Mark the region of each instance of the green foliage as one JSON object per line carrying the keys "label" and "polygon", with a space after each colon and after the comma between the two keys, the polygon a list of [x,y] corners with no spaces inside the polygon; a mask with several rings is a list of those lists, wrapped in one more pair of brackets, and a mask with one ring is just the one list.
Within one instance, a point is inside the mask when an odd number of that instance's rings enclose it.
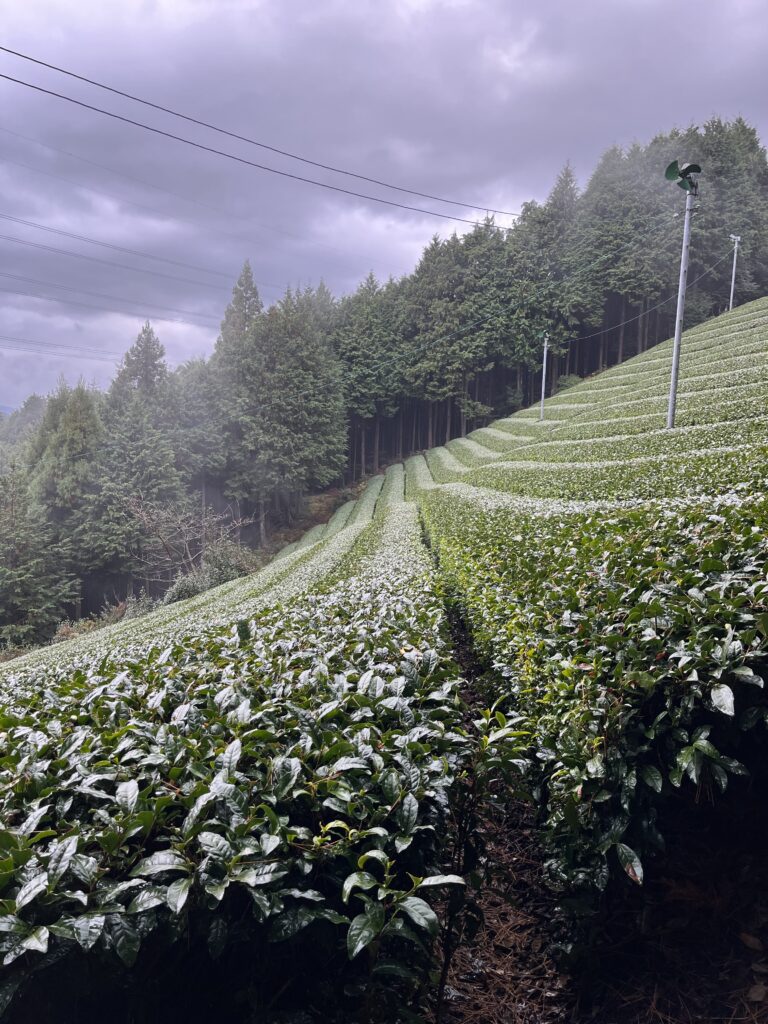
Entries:
{"label": "green foliage", "polygon": [[63,565],[62,553],[55,539],[54,530],[43,509],[32,498],[27,477],[21,467],[14,463],[5,475],[0,475],[0,649],[25,646],[46,639],[74,595],[74,581]]}
{"label": "green foliage", "polygon": [[188,572],[179,574],[164,595],[163,604],[170,604],[189,598],[252,572],[258,567],[258,561],[249,550],[223,537],[207,547],[204,562]]}
{"label": "green foliage", "polygon": [[[450,792],[473,744],[461,726],[457,672],[445,650],[442,610],[425,556],[405,546],[399,563],[375,544],[355,556],[356,575],[320,596],[264,613],[257,619],[189,637],[120,663],[107,659],[72,670],[59,667],[14,677],[4,709],[5,805],[7,869],[2,878],[4,979],[7,990],[34,978],[47,950],[73,955],[83,949],[93,959],[141,966],[141,950],[152,938],[153,949],[207,932],[212,955],[265,933],[275,942],[292,942],[303,929],[319,928],[354,959],[367,949],[375,962],[397,949],[408,949],[407,960],[425,955],[438,921],[425,896],[437,886],[462,884],[437,872]],[[386,536],[419,539],[414,517]]]}
{"label": "green foliage", "polygon": [[543,801],[553,857],[548,869],[554,882],[569,893],[604,887],[613,855],[634,881],[643,879],[638,858],[662,848],[657,823],[659,805],[670,788],[688,782],[724,792],[730,775],[746,771],[737,759],[741,733],[766,720],[768,708],[762,689],[768,676],[768,501],[763,493],[745,488],[717,499],[689,500],[667,509],[654,503],[637,509],[602,508],[594,512],[551,511],[546,517],[519,508],[480,512],[476,503],[435,489],[424,498],[427,526],[452,593],[469,619],[475,644],[499,676],[499,693],[509,721],[532,734],[527,773],[535,798]]}
{"label": "green foliage", "polygon": [[230,438],[226,490],[234,498],[260,505],[282,493],[295,494],[313,487],[326,486],[340,475],[345,453],[345,431],[340,369],[328,337],[329,296],[323,288],[290,294],[268,311],[254,316],[237,344],[224,331],[214,358],[226,406],[224,413],[226,435]]}

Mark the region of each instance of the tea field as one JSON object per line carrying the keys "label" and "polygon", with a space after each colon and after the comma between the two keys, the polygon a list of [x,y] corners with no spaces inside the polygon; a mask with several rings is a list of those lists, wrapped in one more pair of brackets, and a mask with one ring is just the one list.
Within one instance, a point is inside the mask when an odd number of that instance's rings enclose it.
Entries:
{"label": "tea field", "polygon": [[[345,999],[364,1016],[393,1021],[433,986],[431,954],[442,919],[459,909],[472,872],[472,817],[482,800],[503,800],[507,786],[537,803],[549,882],[573,910],[592,907],[612,878],[636,887],[664,848],[664,807],[679,792],[727,801],[736,780],[750,774],[768,718],[768,305],[763,299],[684,334],[676,429],[664,429],[671,351],[669,341],[547,400],[543,422],[532,408],[395,466],[369,482],[364,493],[257,573],[149,615],[29,655],[3,667],[0,733],[0,1007],[13,1019],[68,1019],[62,1005],[79,988],[116,993],[145,1020],[170,971],[200,1001],[199,971],[237,992],[243,1021],[301,1009],[331,1020]],[[457,619],[468,632],[487,708],[464,685],[454,640]]]}

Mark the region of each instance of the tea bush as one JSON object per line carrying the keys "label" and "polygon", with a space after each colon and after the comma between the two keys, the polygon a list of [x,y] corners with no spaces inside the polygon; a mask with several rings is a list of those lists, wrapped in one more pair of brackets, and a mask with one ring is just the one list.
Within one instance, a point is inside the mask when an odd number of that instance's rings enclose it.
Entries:
{"label": "tea bush", "polygon": [[527,507],[484,509],[458,489],[431,489],[424,498],[426,524],[451,594],[466,616],[484,662],[495,674],[505,722],[531,734],[527,773],[534,797],[544,803],[545,825],[553,854],[551,878],[568,893],[604,887],[613,856],[635,881],[642,881],[642,856],[661,847],[656,808],[668,790],[686,781],[725,792],[730,775],[746,772],[736,758],[741,734],[768,721],[764,684],[768,678],[768,500],[764,487],[756,492],[744,487],[716,498],[628,508],[606,506],[585,512],[554,508],[535,514]]}
{"label": "tea bush", "polygon": [[[408,965],[437,930],[437,917],[424,896],[436,885],[461,885],[463,880],[438,874],[452,787],[474,747],[462,725],[457,671],[446,648],[443,607],[420,539],[415,508],[402,505],[389,511],[349,561],[350,576],[323,593],[263,612],[255,619],[177,639],[166,648],[153,647],[139,657],[17,674],[6,696],[0,727],[0,797],[4,827],[0,835],[0,952],[3,962],[0,998],[6,1002],[59,955],[85,950],[92,959],[135,964],[149,941],[176,944],[204,933],[213,957],[264,932],[275,942],[291,942],[303,930],[322,926],[323,943],[336,943],[352,960],[366,950],[374,974],[410,979]],[[400,950],[400,963],[392,964],[390,946]]]}

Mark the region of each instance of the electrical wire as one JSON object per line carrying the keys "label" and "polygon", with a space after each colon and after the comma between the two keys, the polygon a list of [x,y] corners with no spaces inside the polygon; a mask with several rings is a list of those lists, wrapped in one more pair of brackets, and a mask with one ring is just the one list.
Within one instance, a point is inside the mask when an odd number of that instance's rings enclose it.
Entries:
{"label": "electrical wire", "polygon": [[[40,140],[0,125],[0,131],[60,154],[113,174],[135,184],[151,189],[227,218],[235,218],[234,213],[220,209],[202,201],[165,188],[154,183],[128,175],[117,169],[97,162],[81,155],[51,145]],[[259,221],[252,221],[249,217],[249,222],[261,229],[299,241],[303,244],[325,249],[350,259],[349,251],[312,238],[307,238],[295,232]],[[374,258],[366,257],[366,262],[372,265],[384,266]],[[228,232],[220,232],[230,237],[235,238],[240,242],[240,237]],[[36,171],[39,173],[45,173],[52,177],[60,177],[49,172]],[[69,179],[61,177],[63,181],[73,182]],[[192,221],[183,221],[196,227]],[[110,196],[124,202],[120,197]],[[83,189],[89,186],[78,185]]]}
{"label": "electrical wire", "polygon": [[63,255],[114,268],[145,274],[155,278],[161,278],[205,288],[220,292],[228,292],[226,288],[219,286],[166,274],[161,272],[123,264],[76,252],[69,250],[61,249],[38,242],[18,238],[0,233],[0,239],[59,255]]}
{"label": "electrical wire", "polygon": [[44,342],[10,336],[0,335],[0,350],[19,351],[29,354],[39,354],[48,350],[59,353],[63,356],[73,356],[101,361],[113,361],[121,358],[120,353],[86,348],[82,346],[64,344],[49,342]]}
{"label": "electrical wire", "polygon": [[23,283],[56,288],[71,292],[79,293],[87,296],[139,306],[147,305],[160,310],[212,321],[217,324],[220,319],[214,316],[193,311],[169,307],[150,301],[132,299],[91,291],[54,282],[36,279],[0,271],[0,277],[6,277]]}
{"label": "electrical wire", "polygon": [[[678,298],[674,294],[669,296],[655,305],[628,319],[616,324],[612,325],[585,337],[574,338],[568,343],[585,341],[590,340],[608,332],[635,322],[641,318],[658,309],[670,302]],[[696,278],[688,283],[688,288],[692,287],[706,276],[719,265],[732,255],[732,248],[722,257]]]}
{"label": "electrical wire", "polygon": [[[12,159],[4,154],[0,159],[3,164],[16,167],[69,184],[79,190],[88,192],[111,200],[122,205],[131,206],[155,216],[161,216],[168,220],[168,214],[156,207],[151,207],[94,187],[56,173],[33,166],[22,161]],[[197,229],[201,226],[191,221],[174,216],[173,221],[189,224]],[[241,241],[236,235],[225,232],[220,233]]]}
{"label": "electrical wire", "polygon": [[474,210],[484,210],[488,213],[516,217],[520,214],[493,208],[483,204],[474,204],[445,198],[394,184],[342,168],[316,161],[256,140],[134,95],[23,53],[0,45],[1,51],[54,71],[151,108],[234,139],[318,168],[350,177],[396,191],[442,203]]}
{"label": "electrical wire", "polygon": [[[147,319],[146,313],[139,313],[80,302],[75,300],[52,296],[40,295],[36,293],[14,289],[0,285],[0,292],[37,299],[57,304],[77,306],[83,308],[125,316]],[[209,330],[213,328],[209,325],[196,323],[179,318],[175,318],[153,315],[151,319],[157,321],[180,324]]]}
{"label": "electrical wire", "polygon": [[447,220],[464,223],[475,226],[479,221],[426,209],[388,199],[373,196],[271,167],[225,151],[206,145],[96,106],[59,92],[0,73],[0,78],[117,120],[198,149],[256,169],[360,199]]}
{"label": "electrical wire", "polygon": [[57,228],[37,222],[27,220],[5,213],[0,213],[0,218],[21,225],[38,229],[76,240],[85,242],[106,248],[110,250],[172,265],[225,278],[231,281],[231,275],[223,272],[132,249]]}

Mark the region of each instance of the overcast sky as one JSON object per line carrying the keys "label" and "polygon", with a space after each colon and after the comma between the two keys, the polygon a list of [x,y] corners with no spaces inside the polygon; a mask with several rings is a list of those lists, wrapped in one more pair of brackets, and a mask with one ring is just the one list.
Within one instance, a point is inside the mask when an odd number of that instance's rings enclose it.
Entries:
{"label": "overcast sky", "polygon": [[[570,160],[582,185],[605,147],[646,140],[658,131],[741,114],[768,140],[768,14],[763,0],[705,0],[696,6],[662,0],[197,0],[0,0],[0,44],[284,150],[422,192],[512,212],[530,198],[544,199],[562,165]],[[106,384],[144,319],[151,318],[173,364],[211,351],[232,284],[248,257],[266,303],[275,300],[287,286],[324,282],[338,295],[353,289],[370,269],[382,278],[410,271],[431,234],[465,230],[467,225],[346,196],[251,168],[0,79],[0,315],[0,406],[17,406],[31,391],[48,392],[62,375]],[[179,120],[1,52],[0,72],[260,163],[399,202],[473,218],[478,213],[422,199],[308,166]],[[159,257],[151,259],[19,223],[8,216]],[[27,353],[9,339],[25,339],[51,346]],[[101,362],[86,356],[86,348],[109,357]]]}

